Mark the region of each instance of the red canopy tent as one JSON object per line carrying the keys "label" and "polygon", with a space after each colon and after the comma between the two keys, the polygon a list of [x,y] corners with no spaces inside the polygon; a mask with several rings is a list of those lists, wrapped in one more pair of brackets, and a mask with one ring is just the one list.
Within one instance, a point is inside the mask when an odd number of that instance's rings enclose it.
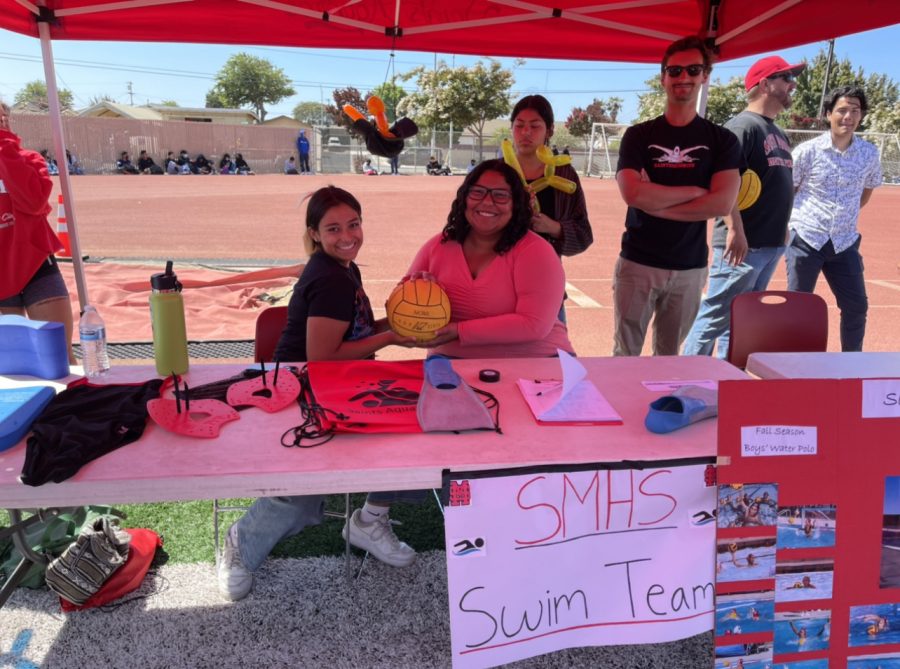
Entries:
{"label": "red canopy tent", "polygon": [[[242,44],[419,51],[482,55],[638,62],[658,62],[667,44],[686,35],[701,35],[714,45],[722,61],[900,23],[900,0],[721,0],[414,0],[17,0],[0,0],[0,28],[41,38],[57,156],[65,153],[51,49],[51,40],[142,41]],[[61,161],[61,188],[68,205],[67,215],[81,305],[88,302],[81,269],[75,213],[65,163]]]}
{"label": "red canopy tent", "polygon": [[900,3],[896,0],[715,0],[369,0],[63,0],[0,0],[0,28],[39,37],[39,24],[46,21],[51,39],[253,44],[307,47],[409,50],[463,54],[638,62],[656,62],[669,41],[692,34],[714,37],[722,61],[875,28],[900,22]]}

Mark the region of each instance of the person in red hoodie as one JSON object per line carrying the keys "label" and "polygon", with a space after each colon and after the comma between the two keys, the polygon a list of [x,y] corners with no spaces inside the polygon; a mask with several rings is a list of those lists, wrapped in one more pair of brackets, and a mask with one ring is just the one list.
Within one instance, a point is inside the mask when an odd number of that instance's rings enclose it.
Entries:
{"label": "person in red hoodie", "polygon": [[0,100],[0,314],[19,314],[34,320],[62,322],[65,326],[70,364],[75,362],[71,347],[73,319],[68,290],[53,254],[64,247],[51,228],[47,218],[52,209],[48,201],[53,185],[48,173],[46,162],[39,153],[23,149],[19,137],[10,129],[10,108]]}

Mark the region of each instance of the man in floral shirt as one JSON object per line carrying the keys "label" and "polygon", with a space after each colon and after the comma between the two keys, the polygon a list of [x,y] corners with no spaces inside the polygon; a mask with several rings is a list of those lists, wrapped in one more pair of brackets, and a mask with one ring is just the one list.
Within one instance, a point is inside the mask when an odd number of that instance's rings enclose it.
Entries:
{"label": "man in floral shirt", "polygon": [[789,291],[813,292],[820,272],[824,274],[841,310],[840,334],[842,351],[861,351],[864,338],[868,304],[863,272],[863,262],[859,250],[861,239],[857,226],[859,211],[869,200],[873,189],[882,183],[880,157],[875,146],[853,135],[867,110],[865,92],[857,86],[844,86],[831,92],[824,107],[831,131],[801,144],[794,150],[793,180],[796,193],[789,227],[791,239],[786,254]]}

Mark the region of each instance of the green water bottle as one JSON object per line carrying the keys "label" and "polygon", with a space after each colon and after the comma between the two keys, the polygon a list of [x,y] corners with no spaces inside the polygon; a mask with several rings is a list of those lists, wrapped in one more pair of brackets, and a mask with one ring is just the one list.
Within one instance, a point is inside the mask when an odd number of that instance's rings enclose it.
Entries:
{"label": "green water bottle", "polygon": [[150,306],[155,360],[157,372],[162,376],[168,376],[173,373],[182,374],[188,371],[188,353],[183,300],[181,292],[182,286],[172,270],[173,262],[167,261],[165,272],[151,275],[151,287]]}

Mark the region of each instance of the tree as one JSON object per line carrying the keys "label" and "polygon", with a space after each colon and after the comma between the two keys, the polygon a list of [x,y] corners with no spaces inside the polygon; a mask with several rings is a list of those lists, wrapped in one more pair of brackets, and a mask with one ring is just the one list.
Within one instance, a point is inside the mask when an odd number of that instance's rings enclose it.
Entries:
{"label": "tree", "polygon": [[[706,118],[721,125],[746,107],[746,97],[741,78],[735,77],[724,83],[717,79],[710,84],[707,102]],[[654,118],[663,114],[666,106],[666,95],[659,77],[655,76],[646,81],[645,85],[651,90],[639,96],[639,112],[637,122],[641,122]]]}
{"label": "tree", "polygon": [[163,106],[172,107],[179,107],[179,105],[176,100],[172,100],[168,99],[170,100],[162,100],[159,104]]}
{"label": "tree", "polygon": [[397,109],[400,102],[407,95],[407,91],[393,81],[389,82],[385,82],[371,90],[367,96],[376,95],[382,100],[385,106],[386,114],[389,123],[393,123],[398,118]]}
{"label": "tree", "polygon": [[343,107],[348,104],[355,108],[365,116],[367,113],[366,105],[358,89],[351,87],[347,87],[342,89],[335,89],[332,94],[335,104],[326,106],[326,111],[330,116],[331,124],[344,127],[354,136],[358,134],[353,125],[353,120],[343,112]]}
{"label": "tree", "polygon": [[654,76],[644,82],[649,90],[646,92],[638,95],[638,116],[634,123],[646,121],[659,116],[664,113],[666,105],[666,95],[659,76]]}
{"label": "tree", "polygon": [[563,125],[556,128],[550,140],[551,144],[555,144],[561,151],[564,147],[576,145],[576,137]]}
{"label": "tree", "polygon": [[483,158],[484,126],[486,122],[507,114],[510,109],[510,90],[514,82],[513,71],[505,69],[497,60],[489,59],[487,65],[481,60],[471,67],[464,66],[449,68],[442,61],[437,69],[418,67],[400,76],[404,80],[416,79],[418,90],[402,99],[398,107],[398,113],[408,115],[422,128],[429,129],[468,128],[478,140],[479,158]]}
{"label": "tree", "polygon": [[101,95],[93,96],[89,99],[88,105],[92,106],[106,102],[114,103],[115,99],[110,96],[106,94]]}
{"label": "tree", "polygon": [[238,108],[243,105],[252,106],[260,123],[265,119],[266,113],[265,104],[274,104],[295,93],[290,80],[281,69],[274,66],[267,60],[244,53],[239,53],[229,58],[216,76],[216,83],[207,95],[207,106],[222,106]]}
{"label": "tree", "polygon": [[228,106],[222,94],[214,88],[209,90],[206,95],[205,102],[205,108],[224,108]]}
{"label": "tree", "polygon": [[[42,111],[49,111],[49,106],[48,93],[46,83],[40,80],[34,80],[26,84],[21,90],[16,93],[14,100],[14,105],[22,105],[35,107]],[[67,89],[59,88],[58,91],[59,102],[61,110],[65,111],[73,109],[74,103],[74,98],[72,92]]]}
{"label": "tree", "polygon": [[308,101],[298,103],[294,108],[292,114],[293,118],[299,122],[309,125],[322,125],[327,115],[326,111],[326,107],[322,102]]}
{"label": "tree", "polygon": [[[618,97],[612,97],[608,100],[595,98],[585,109],[578,107],[573,108],[565,122],[565,127],[572,136],[580,139],[586,150],[589,146],[594,123],[616,123],[618,115],[622,108],[623,100]],[[556,144],[565,143],[555,137]]]}
{"label": "tree", "polygon": [[890,104],[885,101],[882,101],[871,107],[865,118],[866,123],[870,131],[886,133],[900,133],[900,101]]}
{"label": "tree", "polygon": [[511,127],[505,125],[500,127],[495,130],[491,137],[492,143],[499,146],[504,140],[508,140],[512,141],[512,136]]}
{"label": "tree", "polygon": [[[823,127],[819,114],[820,105],[827,61],[827,52],[823,49],[808,63],[806,69],[797,76],[797,87],[792,96],[793,101],[789,116],[788,126],[793,127]],[[866,75],[862,67],[855,69],[848,58],[833,59],[828,80],[828,91],[847,85],[859,85],[864,89],[870,110],[879,107],[883,102],[888,108],[900,99],[900,86],[886,75],[879,74]],[[863,119],[864,126],[869,127],[868,119]]]}
{"label": "tree", "polygon": [[718,79],[715,84],[710,86],[707,102],[706,118],[713,122],[721,125],[745,109],[747,105],[746,91],[742,77],[735,76],[723,84]]}

